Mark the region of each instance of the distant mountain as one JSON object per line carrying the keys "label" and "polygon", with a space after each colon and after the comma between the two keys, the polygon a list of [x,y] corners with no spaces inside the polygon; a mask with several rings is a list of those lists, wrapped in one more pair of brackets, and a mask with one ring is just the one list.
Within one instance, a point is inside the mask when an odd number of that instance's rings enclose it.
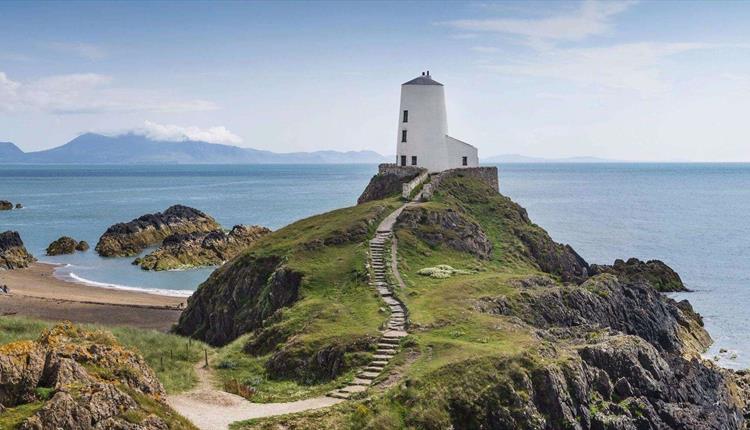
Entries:
{"label": "distant mountain", "polygon": [[25,153],[12,143],[0,143],[0,163],[78,164],[199,164],[218,163],[245,164],[283,164],[381,163],[391,159],[372,151],[350,151],[346,152],[326,151],[282,153],[197,141],[172,142],[152,140],[144,136],[133,134],[128,134],[117,136],[107,136],[88,132],[59,147],[41,151]]}
{"label": "distant mountain", "polygon": [[619,162],[619,160],[615,160],[588,156],[561,158],[551,158],[533,157],[516,154],[505,154],[481,159],[481,163],[598,163]]}
{"label": "distant mountain", "polygon": [[14,162],[19,160],[25,155],[23,151],[11,142],[0,142],[0,160],[8,160]]}

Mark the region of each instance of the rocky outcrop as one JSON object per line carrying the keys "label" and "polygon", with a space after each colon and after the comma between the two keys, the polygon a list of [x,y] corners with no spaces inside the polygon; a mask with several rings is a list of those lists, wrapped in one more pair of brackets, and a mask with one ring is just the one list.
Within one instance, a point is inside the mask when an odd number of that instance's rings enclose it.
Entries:
{"label": "rocky outcrop", "polygon": [[[141,408],[136,396],[142,396],[149,399],[151,410],[155,405],[168,411],[168,406],[161,401],[165,393],[155,374],[140,356],[123,348],[107,333],[86,331],[65,323],[46,330],[37,341],[22,341],[0,346],[0,402],[7,410],[33,402],[44,402],[41,407],[17,427],[22,430],[40,430],[61,428],[76,430],[95,430],[114,429],[145,430],[168,429],[167,423]],[[136,421],[132,417],[142,417]]]}
{"label": "rocky outcrop", "polygon": [[0,200],[0,211],[9,210],[13,209],[13,205],[10,201],[4,200]]}
{"label": "rocky outcrop", "polygon": [[133,263],[141,266],[145,270],[169,270],[183,268],[220,265],[234,257],[260,238],[272,231],[262,226],[254,226],[236,225],[228,233],[222,230],[217,230],[207,233],[198,232],[172,235],[167,237],[158,249],[144,257],[136,259]]}
{"label": "rocky outcrop", "polygon": [[46,250],[46,255],[51,256],[61,255],[66,254],[73,254],[78,246],[78,242],[74,239],[67,236],[63,236],[49,244]]}
{"label": "rocky outcrop", "polygon": [[79,241],[74,250],[84,252],[89,250],[90,246],[89,245],[86,241]]}
{"label": "rocky outcrop", "polygon": [[178,334],[199,338],[213,345],[223,345],[243,334],[262,326],[263,320],[270,316],[277,310],[290,305],[297,300],[303,275],[284,266],[282,258],[277,256],[264,256],[242,255],[213,272],[209,277],[188,300],[187,308],[181,315],[175,330]]}
{"label": "rocky outcrop", "polygon": [[580,328],[595,330],[601,328],[607,328],[644,339],[661,351],[686,354],[697,356],[711,344],[711,338],[702,326],[702,319],[687,302],[677,302],[661,294],[645,283],[626,283],[611,275],[603,274],[589,279],[580,286],[545,286],[520,292],[511,299],[485,297],[477,306],[481,311],[517,317],[529,324],[542,329],[565,328]]}
{"label": "rocky outcrop", "polygon": [[22,209],[23,207],[24,206],[20,203],[16,203],[15,205],[15,209]]}
{"label": "rocky outcrop", "polygon": [[167,237],[174,234],[186,234],[196,232],[202,232],[207,233],[221,228],[213,218],[196,209],[180,205],[170,207],[162,213],[149,214],[142,216],[127,223],[120,223],[109,227],[99,240],[95,248],[99,255],[107,257],[122,256],[133,256],[143,251],[146,247],[158,244]]}
{"label": "rocky outcrop", "polygon": [[272,354],[265,366],[269,376],[278,379],[291,379],[307,384],[324,382],[334,379],[350,369],[363,365],[368,361],[365,355],[347,355],[347,352],[367,350],[376,343],[377,339],[357,338],[359,339],[343,339],[336,343],[330,343],[310,351],[309,346],[293,342],[288,343]]}
{"label": "rocky outcrop", "polygon": [[373,176],[367,186],[358,199],[356,203],[360,204],[371,201],[378,200],[402,194],[402,184],[407,183],[425,170],[414,166],[407,166],[401,167],[394,164],[381,164],[377,175]]}
{"label": "rocky outcrop", "polygon": [[458,212],[449,208],[443,210],[433,209],[423,206],[413,206],[405,208],[398,218],[395,226],[396,230],[408,230],[433,248],[443,244],[458,251],[468,253],[483,259],[489,259],[492,251],[492,245],[487,236],[478,224],[470,220]]}
{"label": "rocky outcrop", "polygon": [[590,273],[593,275],[604,273],[609,273],[618,277],[621,281],[628,282],[643,282],[647,283],[657,290],[664,292],[687,291],[679,275],[671,268],[661,261],[657,260],[652,260],[644,262],[636,258],[631,258],[626,261],[619,259],[615,260],[614,265],[598,265],[594,264],[590,265]]}
{"label": "rocky outcrop", "polygon": [[26,249],[18,232],[14,231],[6,231],[0,234],[0,269],[15,269],[27,267],[36,260]]}
{"label": "rocky outcrop", "polygon": [[[455,428],[581,430],[587,429],[598,430],[673,429],[706,430],[745,429],[741,402],[736,396],[733,382],[720,370],[697,360],[686,359],[676,355],[660,353],[654,346],[636,336],[605,333],[593,341],[575,346],[564,359],[534,363],[519,361],[485,360],[479,363],[469,363],[441,372],[455,378],[462,374],[469,375],[439,399],[449,413],[447,417],[414,414],[406,421],[412,428],[439,428],[442,423]],[[427,390],[430,397],[429,387],[417,385],[410,388],[414,391]],[[411,405],[418,410],[420,405]]]}

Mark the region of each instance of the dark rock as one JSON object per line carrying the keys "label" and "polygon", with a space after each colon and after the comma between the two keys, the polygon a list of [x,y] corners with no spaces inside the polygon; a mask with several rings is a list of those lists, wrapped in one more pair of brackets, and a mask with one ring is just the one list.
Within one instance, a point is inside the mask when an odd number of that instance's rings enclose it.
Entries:
{"label": "dark rock", "polygon": [[395,230],[408,230],[432,247],[436,247],[444,244],[453,249],[471,254],[483,259],[489,259],[492,251],[492,245],[488,237],[476,222],[471,221],[458,212],[451,209],[435,210],[420,205],[405,208],[398,218],[395,226]]}
{"label": "dark rock", "polygon": [[263,321],[279,309],[290,305],[297,300],[302,275],[283,266],[283,258],[276,256],[266,256],[242,255],[217,269],[188,300],[188,304],[175,329],[177,333],[202,339],[213,345],[222,345],[250,331],[262,326]]}
{"label": "dark rock", "polygon": [[15,209],[22,209],[23,207],[24,206],[20,203],[16,203],[15,205]]}
{"label": "dark rock", "polygon": [[99,255],[108,257],[117,256],[131,256],[139,253],[149,246],[160,243],[167,237],[174,234],[183,234],[197,232],[210,232],[221,228],[213,218],[196,209],[180,205],[174,205],[162,213],[149,214],[142,216],[127,223],[121,223],[111,226],[100,238],[95,248]]}
{"label": "dark rock", "polygon": [[133,263],[140,265],[143,270],[168,270],[180,268],[219,265],[233,258],[251,245],[260,238],[272,231],[262,226],[253,226],[237,225],[228,233],[221,230],[216,230],[208,233],[198,232],[169,235],[158,249],[144,257],[138,259]]}
{"label": "dark rock", "polygon": [[0,211],[13,209],[13,205],[10,201],[4,200],[0,200]]}
{"label": "dark rock", "polygon": [[[537,291],[521,292],[516,299],[497,308],[498,313],[517,316],[526,322],[539,328],[585,326],[606,327],[625,333],[639,336],[662,350],[674,352],[683,350],[698,353],[710,345],[711,340],[707,332],[703,329],[700,315],[683,312],[677,302],[660,294],[645,284],[624,284],[612,275],[599,275],[588,280],[580,286],[546,288]],[[492,312],[491,307],[485,306],[484,310]]]}
{"label": "dark rock", "polygon": [[615,275],[623,281],[632,283],[639,282],[643,282],[647,283],[659,291],[665,292],[680,291],[688,291],[678,274],[663,262],[658,260],[652,260],[645,262],[635,258],[630,258],[626,262],[620,259],[616,260],[613,265],[598,265],[594,264],[590,265],[590,274],[593,275],[604,273],[609,273]]}
{"label": "dark rock", "polygon": [[272,378],[292,379],[309,384],[332,380],[339,376],[351,368],[365,364],[367,360],[364,356],[359,360],[348,360],[346,353],[366,349],[374,343],[374,339],[354,339],[340,343],[329,344],[312,351],[293,342],[286,345],[274,353],[266,363],[266,369]]}
{"label": "dark rock", "polygon": [[74,239],[70,237],[66,236],[62,236],[56,240],[49,244],[49,245],[46,249],[46,255],[51,256],[61,255],[66,254],[73,254],[78,246],[78,242]]}
{"label": "dark rock", "polygon": [[22,241],[18,232],[14,231],[6,231],[0,234],[0,269],[14,269],[27,267],[36,260],[26,249]]}
{"label": "dark rock", "polygon": [[75,250],[83,252],[88,251],[90,247],[88,243],[85,241],[81,241],[76,245]]}
{"label": "dark rock", "polygon": [[383,199],[389,197],[400,196],[402,192],[402,184],[407,183],[424,171],[423,169],[412,166],[408,166],[402,167],[391,164],[381,164],[377,175],[373,176],[365,189],[357,200],[357,204],[361,204],[366,202]]}

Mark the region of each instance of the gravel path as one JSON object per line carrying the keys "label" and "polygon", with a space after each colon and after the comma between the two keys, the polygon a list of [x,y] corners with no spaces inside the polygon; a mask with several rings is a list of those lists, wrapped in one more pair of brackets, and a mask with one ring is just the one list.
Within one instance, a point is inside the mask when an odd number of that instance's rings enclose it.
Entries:
{"label": "gravel path", "polygon": [[191,391],[177,395],[170,395],[167,399],[168,404],[180,414],[189,420],[201,430],[226,430],[231,423],[256,418],[267,417],[323,408],[342,402],[344,400],[327,397],[319,397],[299,401],[282,403],[253,403],[240,396],[217,390],[214,386],[210,372],[200,363],[195,369],[199,379],[199,385]]}

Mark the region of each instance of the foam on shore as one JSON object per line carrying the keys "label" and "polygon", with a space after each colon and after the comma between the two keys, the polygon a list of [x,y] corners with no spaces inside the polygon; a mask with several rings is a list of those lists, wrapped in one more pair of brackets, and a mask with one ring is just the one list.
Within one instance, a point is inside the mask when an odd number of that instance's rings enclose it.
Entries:
{"label": "foam on shore", "polygon": [[87,279],[70,272],[62,274],[58,274],[56,269],[54,276],[64,281],[72,282],[84,285],[101,288],[121,290],[137,292],[174,297],[189,297],[194,291],[184,290],[152,289],[148,288],[130,286],[111,283],[100,282]]}

